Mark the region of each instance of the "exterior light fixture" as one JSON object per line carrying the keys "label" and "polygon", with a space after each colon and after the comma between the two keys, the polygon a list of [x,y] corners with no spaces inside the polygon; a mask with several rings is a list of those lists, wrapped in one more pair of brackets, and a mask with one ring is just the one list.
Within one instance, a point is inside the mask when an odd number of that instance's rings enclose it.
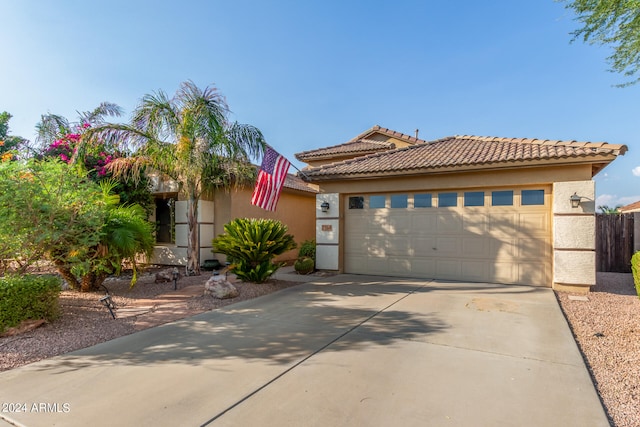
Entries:
{"label": "exterior light fixture", "polygon": [[114,302],[113,301],[108,289],[103,284],[99,285],[106,290],[105,296],[104,296],[99,299],[99,303],[100,301],[109,311],[113,319],[117,318],[116,317],[115,312],[116,307]]}
{"label": "exterior light fixture", "polygon": [[574,192],[574,194],[570,196],[570,201],[572,209],[573,208],[577,208],[580,206],[581,200],[582,197],[576,194],[578,193]]}
{"label": "exterior light fixture", "polygon": [[327,213],[328,212],[330,208],[330,204],[326,201],[322,201],[324,202],[321,205],[321,211],[325,213]]}
{"label": "exterior light fixture", "polygon": [[177,290],[177,284],[179,276],[179,271],[177,267],[174,267],[172,272],[172,276],[174,284],[174,290]]}

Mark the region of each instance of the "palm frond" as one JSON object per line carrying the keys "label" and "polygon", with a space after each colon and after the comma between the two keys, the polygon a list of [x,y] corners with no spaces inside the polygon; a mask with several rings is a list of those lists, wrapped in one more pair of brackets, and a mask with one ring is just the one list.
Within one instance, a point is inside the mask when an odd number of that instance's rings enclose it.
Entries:
{"label": "palm frond", "polygon": [[68,133],[70,129],[70,123],[65,117],[54,114],[41,115],[41,121],[35,125],[37,133],[36,141],[43,146],[51,144],[62,134]]}
{"label": "palm frond", "polygon": [[94,110],[85,112],[78,112],[78,116],[80,119],[81,123],[100,124],[105,122],[104,118],[107,116],[114,117],[119,117],[122,115],[123,111],[121,107],[114,103],[106,102],[102,102]]}
{"label": "palm frond", "polygon": [[145,95],[138,106],[134,111],[131,123],[133,127],[155,139],[170,142],[176,142],[175,137],[179,122],[172,100],[168,98],[165,92],[161,91]]}
{"label": "palm frond", "polygon": [[225,133],[225,139],[231,147],[240,147],[246,154],[252,158],[260,157],[264,152],[266,148],[266,141],[261,131],[257,128],[251,125],[235,122],[229,126]]}

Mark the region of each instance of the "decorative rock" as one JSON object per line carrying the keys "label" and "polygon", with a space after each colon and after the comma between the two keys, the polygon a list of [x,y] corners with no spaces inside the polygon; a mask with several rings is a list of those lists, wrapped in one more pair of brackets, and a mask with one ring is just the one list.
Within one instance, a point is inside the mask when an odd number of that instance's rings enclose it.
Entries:
{"label": "decorative rock", "polygon": [[[172,282],[173,280],[173,275],[174,269],[167,269],[157,272],[155,275],[155,283]],[[181,275],[180,273],[178,277],[182,277],[182,273]]]}
{"label": "decorative rock", "polygon": [[239,292],[235,286],[226,280],[224,276],[212,276],[205,284],[204,295],[211,295],[215,298],[220,299],[225,299],[234,298],[238,296]]}

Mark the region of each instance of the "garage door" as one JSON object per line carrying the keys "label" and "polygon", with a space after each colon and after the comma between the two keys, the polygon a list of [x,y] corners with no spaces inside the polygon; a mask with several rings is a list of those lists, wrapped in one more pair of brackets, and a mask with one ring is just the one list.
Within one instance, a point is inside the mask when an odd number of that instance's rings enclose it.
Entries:
{"label": "garage door", "polygon": [[345,196],[344,270],[349,273],[428,278],[530,285],[551,286],[551,232],[550,187],[498,189],[350,195]]}

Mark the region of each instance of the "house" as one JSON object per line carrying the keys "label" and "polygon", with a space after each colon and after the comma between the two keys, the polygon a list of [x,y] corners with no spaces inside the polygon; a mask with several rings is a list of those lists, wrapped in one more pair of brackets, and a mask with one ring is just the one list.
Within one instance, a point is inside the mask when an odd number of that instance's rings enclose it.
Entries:
{"label": "house", "polygon": [[349,273],[533,285],[569,291],[587,292],[595,283],[595,184],[592,178],[618,156],[626,153],[627,146],[604,143],[472,136],[452,136],[432,141],[426,141],[385,128],[375,126],[343,144],[298,153],[295,158],[310,165],[303,170],[304,181],[318,185],[319,192],[316,197],[317,268]]}
{"label": "house", "polygon": [[[315,239],[315,196],[317,192],[317,186],[305,182],[296,176],[288,173],[276,210],[272,212],[266,211],[251,204],[253,187],[227,190],[217,190],[210,194],[206,194],[199,200],[198,215],[198,229],[200,244],[200,257],[201,265],[205,260],[214,259],[224,263],[225,256],[212,253],[212,241],[215,236],[224,233],[224,225],[236,218],[267,218],[281,220],[288,228],[288,233],[294,236],[295,241],[299,244],[306,240]],[[156,222],[156,244],[151,263],[165,265],[187,265],[187,202],[180,199],[177,183],[170,180],[163,180],[156,176],[152,176],[153,190],[156,202],[155,213],[150,220]],[[279,256],[276,261],[287,261],[297,259],[297,248]]]}
{"label": "house", "polygon": [[640,212],[640,201],[638,201],[633,203],[623,206],[618,209],[620,213],[629,213]]}

